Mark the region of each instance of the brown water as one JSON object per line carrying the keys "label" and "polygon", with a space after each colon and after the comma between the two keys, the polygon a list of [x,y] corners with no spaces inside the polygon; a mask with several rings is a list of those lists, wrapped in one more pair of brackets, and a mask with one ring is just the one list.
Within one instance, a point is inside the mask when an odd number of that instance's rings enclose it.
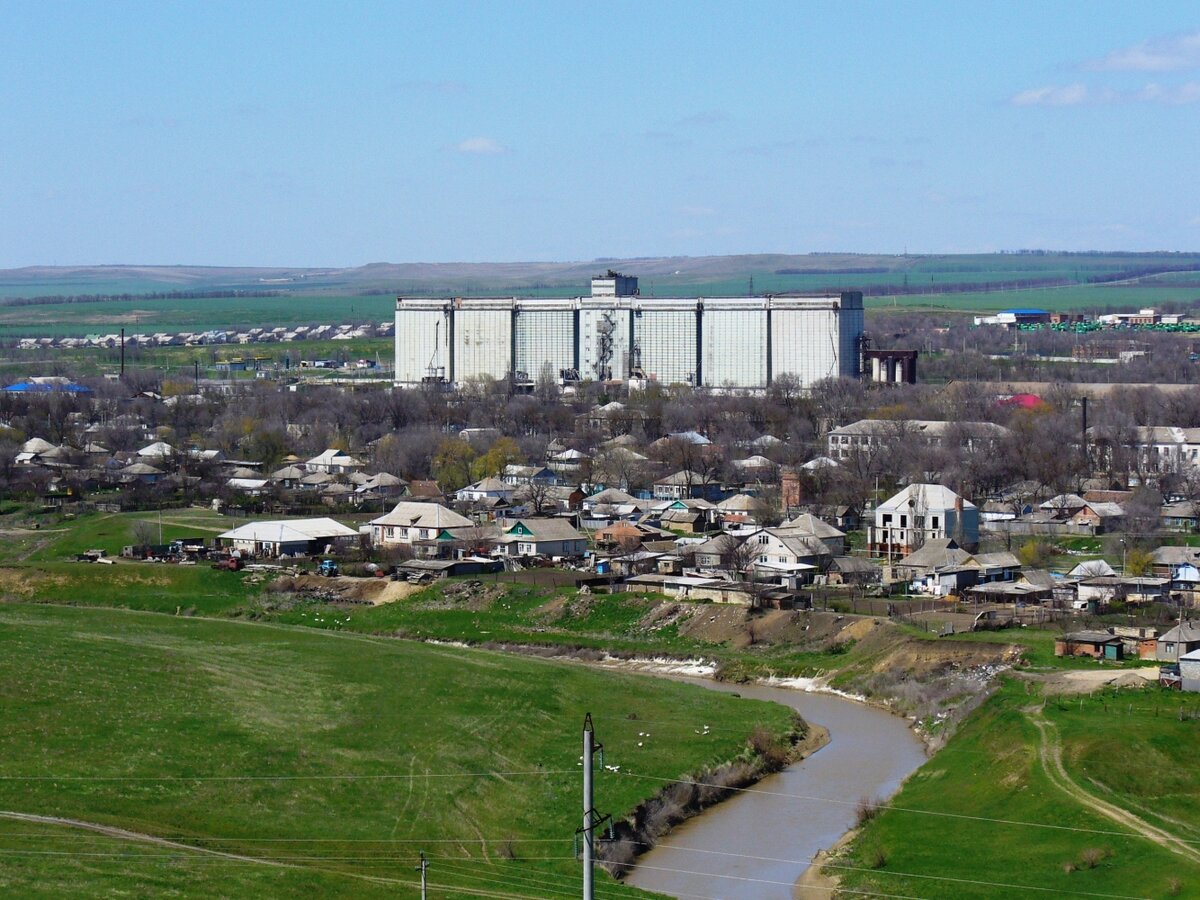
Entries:
{"label": "brown water", "polygon": [[814,755],[758,783],[752,792],[740,793],[675,829],[659,846],[639,858],[638,866],[624,879],[634,886],[689,900],[791,900],[793,886],[818,850],[830,848],[854,823],[859,798],[888,797],[925,759],[923,748],[904,719],[844,698],[776,687],[721,684],[707,679],[682,679],[715,690],[777,702],[797,710],[805,719],[829,729],[831,741]]}

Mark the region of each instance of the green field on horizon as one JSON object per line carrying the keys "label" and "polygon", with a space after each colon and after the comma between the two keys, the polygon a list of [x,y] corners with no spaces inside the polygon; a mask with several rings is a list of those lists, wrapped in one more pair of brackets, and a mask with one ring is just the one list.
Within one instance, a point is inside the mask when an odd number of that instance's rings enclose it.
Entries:
{"label": "green field on horizon", "polygon": [[[454,274],[417,278],[385,277],[368,267],[280,285],[237,270],[189,271],[188,278],[148,272],[137,278],[118,270],[90,275],[0,276],[0,306],[0,337],[74,335],[111,332],[125,326],[127,333],[240,328],[334,322],[377,322],[390,320],[396,295],[443,296],[575,296],[589,292],[586,277],[535,271],[511,273],[514,267],[496,266],[493,274]],[[768,293],[891,289],[900,293],[867,297],[868,308],[899,307],[952,311],[987,311],[1030,306],[1062,311],[1090,311],[1200,300],[1200,254],[998,254],[907,256],[763,257],[707,259],[673,273],[656,268],[638,276],[643,297],[740,296]],[[282,293],[266,297],[154,298],[139,295],[176,291],[273,291]],[[10,304],[15,297],[128,294],[136,296],[85,303]],[[1137,283],[1096,284],[1092,278],[1135,277]],[[637,275],[638,260],[610,261]],[[1068,283],[1032,285],[1049,279]],[[579,265],[560,268],[577,272]]]}

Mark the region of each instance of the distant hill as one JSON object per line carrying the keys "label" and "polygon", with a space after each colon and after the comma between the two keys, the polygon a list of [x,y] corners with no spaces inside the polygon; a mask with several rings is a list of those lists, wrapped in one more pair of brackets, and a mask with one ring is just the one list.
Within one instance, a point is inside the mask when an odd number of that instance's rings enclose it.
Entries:
{"label": "distant hill", "polygon": [[643,292],[664,295],[699,292],[703,294],[858,289],[875,296],[1018,289],[1158,278],[1165,273],[1184,274],[1200,269],[1200,254],[1158,253],[1058,253],[1042,252],[938,256],[830,253],[681,257],[601,258],[587,261],[484,263],[376,263],[350,268],[302,267],[297,268],[128,265],[34,267],[0,270],[0,298],[27,298],[52,296],[253,293],[307,293],[345,296],[414,293],[493,294],[586,293],[590,277],[612,269],[641,278]]}

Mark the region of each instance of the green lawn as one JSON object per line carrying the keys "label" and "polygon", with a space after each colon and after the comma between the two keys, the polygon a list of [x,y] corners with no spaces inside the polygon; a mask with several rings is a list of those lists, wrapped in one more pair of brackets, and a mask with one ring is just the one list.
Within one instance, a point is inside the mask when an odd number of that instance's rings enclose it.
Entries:
{"label": "green lawn", "polygon": [[[70,829],[11,823],[0,827],[0,851],[21,864],[0,867],[0,889],[11,895],[78,896],[161,893],[182,896],[294,895],[306,891],[339,896],[414,895],[413,889],[360,880],[366,875],[410,882],[418,848],[430,854],[434,881],[543,897],[550,883],[578,892],[572,846],[579,805],[579,733],[584,712],[592,712],[607,763],[622,772],[597,775],[597,805],[619,815],[631,810],[657,783],[625,775],[679,776],[743,753],[745,738],[758,723],[781,735],[791,724],[789,710],[659,680],[598,672],[575,665],[321,631],[107,610],[7,604],[0,614],[0,810],[74,818],[256,857],[289,858],[300,870],[281,872],[226,861],[164,860],[160,849]],[[84,846],[123,856],[84,857],[73,849]],[[606,882],[609,896],[635,892]]]}
{"label": "green lawn", "polygon": [[[1031,684],[1013,681],[966,722],[949,744],[911,777],[888,809],[867,825],[838,869],[848,889],[933,898],[1103,895],[1129,897],[1200,896],[1200,864],[1181,857],[1082,805],[1049,779],[1038,758],[1039,733],[1023,710],[1043,703]],[[1193,761],[1200,736],[1200,719],[1178,717],[1181,702],[1192,713],[1200,712],[1200,700],[1151,688],[1049,701],[1043,711],[1062,739],[1064,765],[1072,780],[1089,793],[1131,811],[1189,841],[1200,841],[1200,810],[1193,801],[1200,789],[1200,773]]]}

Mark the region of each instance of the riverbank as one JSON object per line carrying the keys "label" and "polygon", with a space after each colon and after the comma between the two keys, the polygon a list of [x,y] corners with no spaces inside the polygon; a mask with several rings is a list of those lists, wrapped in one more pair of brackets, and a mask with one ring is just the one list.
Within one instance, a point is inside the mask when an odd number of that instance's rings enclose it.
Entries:
{"label": "riverbank", "polygon": [[924,748],[906,720],[882,709],[829,693],[805,692],[792,687],[723,683],[707,679],[667,675],[668,680],[685,681],[715,691],[784,704],[829,733],[829,743],[797,765],[791,765],[681,825],[640,858],[625,882],[640,888],[676,896],[713,896],[713,884],[719,884],[723,900],[791,900],[793,887],[803,877],[820,849],[833,847],[855,824],[857,807],[862,797],[889,797],[926,759]]}
{"label": "riverbank", "polygon": [[827,729],[806,721],[797,715],[795,719],[795,730],[781,744],[759,729],[750,737],[747,754],[691,776],[672,781],[639,805],[613,828],[614,839],[599,846],[598,859],[613,876],[619,878],[628,873],[637,863],[638,858],[652,851],[659,842],[681,825],[736,794],[757,784],[765,777],[776,773],[807,758],[828,744],[831,738]]}

